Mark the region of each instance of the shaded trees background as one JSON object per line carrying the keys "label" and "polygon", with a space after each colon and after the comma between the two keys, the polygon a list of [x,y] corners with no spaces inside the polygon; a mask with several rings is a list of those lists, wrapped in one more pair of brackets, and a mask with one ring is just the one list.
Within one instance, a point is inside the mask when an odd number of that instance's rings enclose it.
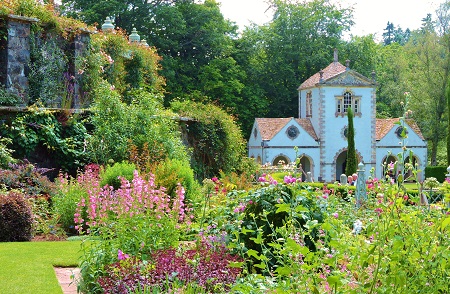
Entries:
{"label": "shaded trees background", "polygon": [[204,103],[213,103],[235,116],[245,136],[249,135],[255,117],[297,117],[298,101],[297,87],[310,76],[327,66],[333,59],[333,49],[338,47],[340,63],[349,58],[353,69],[368,77],[375,73],[378,85],[377,94],[377,116],[382,117],[398,117],[402,115],[401,101],[407,104],[429,143],[430,164],[446,163],[445,142],[448,113],[445,92],[450,69],[449,1],[445,1],[434,14],[424,15],[421,28],[414,31],[397,26],[389,21],[379,42],[374,35],[343,37],[353,24],[351,7],[346,8],[338,7],[325,0],[304,1],[296,0],[269,0],[265,2],[274,14],[272,20],[266,24],[248,26],[239,33],[236,25],[222,16],[219,4],[214,0],[197,1],[191,0],[101,0],[94,2],[86,0],[63,0],[62,14],[81,19],[89,24],[102,23],[106,16],[113,17],[116,25],[130,32],[133,25],[150,45],[155,47],[162,58],[160,74],[165,78],[165,105],[169,106],[172,101],[192,101]]}

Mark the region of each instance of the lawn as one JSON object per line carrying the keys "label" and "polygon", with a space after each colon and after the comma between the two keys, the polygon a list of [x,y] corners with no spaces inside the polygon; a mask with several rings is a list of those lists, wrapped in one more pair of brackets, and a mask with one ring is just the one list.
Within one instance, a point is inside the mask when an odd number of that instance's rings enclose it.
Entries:
{"label": "lawn", "polygon": [[55,274],[53,266],[69,267],[78,265],[78,261],[80,254],[80,241],[60,241],[58,242],[20,242],[0,243],[0,293],[25,293],[42,294],[62,293],[62,291]]}

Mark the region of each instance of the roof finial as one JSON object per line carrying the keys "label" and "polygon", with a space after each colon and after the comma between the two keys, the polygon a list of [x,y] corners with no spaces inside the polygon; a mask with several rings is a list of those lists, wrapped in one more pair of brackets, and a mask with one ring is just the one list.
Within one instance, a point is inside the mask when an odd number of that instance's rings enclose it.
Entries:
{"label": "roof finial", "polygon": [[338,50],[336,47],[334,50],[334,61],[335,63],[338,62]]}
{"label": "roof finial", "polygon": [[346,70],[349,70],[350,68],[350,60],[347,59],[346,62]]}
{"label": "roof finial", "polygon": [[324,71],[322,70],[319,71],[320,77],[319,82],[322,83],[323,81],[323,77]]}

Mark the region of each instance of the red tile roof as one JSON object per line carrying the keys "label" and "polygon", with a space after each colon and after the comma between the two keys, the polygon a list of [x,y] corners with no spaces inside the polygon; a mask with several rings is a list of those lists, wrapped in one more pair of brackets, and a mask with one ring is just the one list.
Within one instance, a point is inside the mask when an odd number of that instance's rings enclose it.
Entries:
{"label": "red tile roof", "polygon": [[[399,122],[399,118],[392,118],[388,119],[376,119],[376,140],[380,140],[386,136],[389,131],[396,125],[395,123]],[[405,120],[407,124],[423,141],[424,139],[420,129],[414,120],[410,119]]]}
{"label": "red tile roof", "polygon": [[[270,140],[277,134],[281,131],[281,129],[293,119],[292,117],[288,118],[256,118],[256,120],[262,140]],[[318,140],[318,138],[310,121],[310,120],[306,118],[296,119],[294,120],[310,135],[316,140]]]}
{"label": "red tile roof", "polygon": [[[331,64],[326,67],[323,71],[323,81],[325,81],[343,72],[345,72],[346,68],[345,66],[338,62],[332,62]],[[299,90],[315,86],[317,84],[320,82],[320,71],[309,78],[304,82],[300,85]]]}
{"label": "red tile roof", "polygon": [[318,139],[318,137],[311,122],[309,118],[298,118],[296,119],[295,119],[300,126],[315,140],[317,141]]}

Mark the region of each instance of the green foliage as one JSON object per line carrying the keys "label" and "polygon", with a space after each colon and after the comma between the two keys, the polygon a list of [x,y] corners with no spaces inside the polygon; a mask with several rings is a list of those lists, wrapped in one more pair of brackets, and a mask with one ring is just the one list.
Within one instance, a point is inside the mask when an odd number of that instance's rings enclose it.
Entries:
{"label": "green foliage", "polygon": [[112,165],[107,165],[106,168],[100,169],[100,186],[102,187],[106,185],[111,186],[116,190],[121,187],[122,179],[123,178],[129,181],[133,179],[134,175],[134,171],[136,171],[136,167],[134,164],[124,161],[122,162],[117,162]]}
{"label": "green foliage", "polygon": [[447,167],[445,166],[427,166],[425,169],[425,177],[427,178],[432,177],[436,178],[439,182],[443,183],[445,180],[447,172]]}
{"label": "green foliage", "polygon": [[[37,41],[31,42],[30,59],[30,72],[28,78],[30,87],[29,88],[29,93],[30,97],[29,102],[30,105],[40,101],[47,107],[56,107],[60,106],[64,96],[65,87],[64,74],[68,70],[67,65],[67,58],[54,37],[43,41],[41,45]],[[37,38],[35,37],[30,40],[37,40]]]}
{"label": "green foliage", "polygon": [[5,89],[6,88],[2,85],[0,85],[0,105],[3,106],[14,106],[23,105],[24,101],[23,100],[20,96],[13,93]]}
{"label": "green foliage", "polygon": [[191,162],[197,178],[200,179],[213,176],[218,175],[221,170],[225,173],[238,172],[242,172],[242,159],[245,155],[245,147],[241,132],[231,116],[217,106],[210,104],[205,105],[200,103],[187,101],[172,103],[172,110],[181,116],[193,118],[196,121],[189,125],[189,145],[192,149]]}
{"label": "green foliage", "polygon": [[277,252],[281,248],[289,245],[288,238],[295,238],[312,252],[316,250],[315,241],[318,237],[318,231],[312,228],[312,223],[316,226],[322,222],[324,217],[319,207],[314,194],[298,185],[288,185],[278,184],[244,192],[238,192],[234,191],[228,194],[229,199],[225,209],[221,212],[225,219],[216,218],[213,222],[225,229],[229,237],[229,246],[246,258],[246,264],[249,272],[256,271],[267,275],[281,265]]}
{"label": "green foliage", "polygon": [[198,198],[200,191],[200,186],[194,177],[194,173],[189,164],[188,160],[171,159],[167,158],[157,166],[155,170],[155,175],[157,186],[162,186],[166,188],[166,193],[171,196],[176,196],[176,191],[178,187],[178,184],[180,184],[184,187],[185,191],[186,199],[190,200]]}
{"label": "green foliage", "polygon": [[12,142],[11,146],[14,151],[14,157],[19,158],[24,158],[46,160],[53,159],[47,166],[55,166],[67,171],[74,171],[79,167],[84,165],[86,159],[85,146],[85,140],[89,137],[83,123],[75,117],[65,118],[64,124],[56,119],[57,114],[34,106],[29,108],[27,112],[23,112],[16,115],[10,123],[1,125],[0,130],[3,136],[10,138]]}
{"label": "green foliage", "polygon": [[22,193],[13,191],[11,191],[6,194],[0,193],[0,242],[30,241],[32,237],[32,229],[33,219],[30,205],[29,204]]}
{"label": "green foliage", "polygon": [[95,95],[97,99],[94,104],[94,113],[91,117],[91,121],[94,127],[94,131],[88,142],[87,147],[90,152],[91,161],[98,163],[106,163],[111,159],[115,162],[120,162],[129,158],[129,146],[132,144],[141,150],[146,142],[150,151],[162,156],[159,160],[164,159],[165,157],[182,159],[187,157],[185,149],[181,141],[181,137],[172,113],[163,110],[161,98],[157,94],[152,94],[142,91],[134,91],[130,97],[133,102],[129,105],[121,101],[120,95],[115,91],[110,89],[107,83],[103,83],[97,90]]}
{"label": "green foliage", "polygon": [[17,162],[16,161],[11,154],[15,151],[6,147],[10,144],[11,144],[12,140],[10,138],[6,138],[0,137],[0,168],[7,168],[9,164]]}
{"label": "green foliage", "polygon": [[348,141],[347,156],[346,167],[345,172],[347,175],[351,175],[355,173],[356,173],[358,164],[356,151],[355,148],[354,128],[353,119],[353,112],[351,108],[349,107],[347,111],[348,122],[347,143]]}

